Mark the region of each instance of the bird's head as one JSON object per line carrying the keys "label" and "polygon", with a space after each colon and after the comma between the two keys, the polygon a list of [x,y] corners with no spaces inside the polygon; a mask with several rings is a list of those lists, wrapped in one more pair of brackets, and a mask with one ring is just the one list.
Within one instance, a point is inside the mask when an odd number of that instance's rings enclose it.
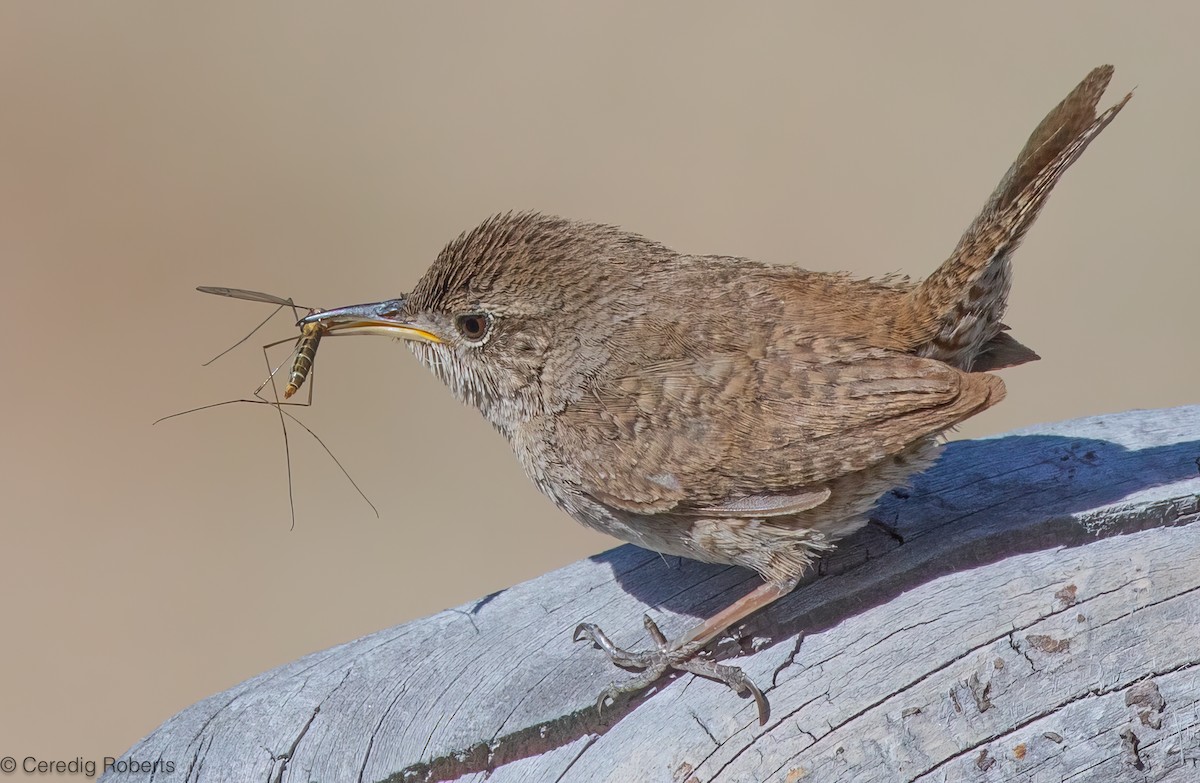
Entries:
{"label": "bird's head", "polygon": [[644,289],[654,270],[676,254],[661,245],[612,227],[531,213],[509,214],[493,217],[448,244],[409,294],[386,301],[331,309],[310,315],[299,324],[322,323],[330,334],[382,334],[404,339],[420,361],[444,381],[459,399],[478,408],[501,432],[580,398],[586,385],[613,352],[612,336],[621,323],[637,317],[650,306]]}

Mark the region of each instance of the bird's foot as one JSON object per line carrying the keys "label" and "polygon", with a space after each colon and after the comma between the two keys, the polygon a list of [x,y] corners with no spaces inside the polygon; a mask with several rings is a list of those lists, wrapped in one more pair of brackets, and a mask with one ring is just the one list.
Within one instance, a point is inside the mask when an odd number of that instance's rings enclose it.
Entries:
{"label": "bird's foot", "polygon": [[725,665],[697,656],[705,644],[701,642],[680,643],[668,641],[649,615],[644,615],[644,624],[655,645],[655,649],[644,651],[628,651],[615,645],[599,627],[591,623],[580,623],[574,633],[574,641],[587,639],[605,652],[614,664],[623,668],[642,670],[635,678],[625,683],[613,683],[600,694],[596,709],[601,712],[609,701],[645,689],[654,683],[669,669],[684,671],[722,682],[740,695],[753,697],[757,705],[760,724],[765,725],[769,716],[769,706],[763,693],[740,668]]}

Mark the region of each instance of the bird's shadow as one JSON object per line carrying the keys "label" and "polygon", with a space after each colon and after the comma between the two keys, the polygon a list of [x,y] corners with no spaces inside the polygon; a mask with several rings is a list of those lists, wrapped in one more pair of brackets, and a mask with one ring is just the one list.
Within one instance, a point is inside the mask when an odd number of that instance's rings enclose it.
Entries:
{"label": "bird's shadow", "polygon": [[[994,562],[1013,555],[1057,547],[1082,545],[1100,538],[1174,522],[1158,514],[1119,517],[1117,524],[1087,513],[1159,486],[1197,479],[1195,491],[1200,492],[1200,439],[1135,449],[1102,439],[1045,434],[1032,434],[950,443],[936,465],[914,479],[910,487],[889,492],[877,505],[870,524],[839,543],[837,550],[823,559],[792,594],[747,624],[751,631],[768,625],[776,642],[802,631],[819,631],[874,606],[884,604],[906,590],[945,575]],[[630,545],[593,556],[592,560],[609,565],[620,587],[648,606],[698,618],[712,615],[761,583],[757,576],[744,569],[662,557]],[[837,575],[837,590],[820,590],[819,582]]]}

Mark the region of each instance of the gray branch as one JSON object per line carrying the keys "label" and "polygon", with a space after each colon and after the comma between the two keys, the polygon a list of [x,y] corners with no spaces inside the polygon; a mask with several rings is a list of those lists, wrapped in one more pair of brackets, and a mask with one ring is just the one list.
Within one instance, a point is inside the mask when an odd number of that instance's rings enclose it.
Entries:
{"label": "gray branch", "polygon": [[[715,781],[1192,781],[1200,779],[1200,480],[1200,406],[1076,420],[948,446],[941,461],[906,490],[894,491],[877,509],[876,522],[843,543],[795,593],[748,622],[716,647],[716,654],[744,668],[768,695],[772,719],[760,728],[754,705],[717,683],[685,674],[663,680],[651,693],[597,712],[595,697],[621,675],[599,651],[570,641],[579,620],[597,622],[621,645],[644,646],[641,615],[649,611],[670,635],[754,588],[758,578],[743,570],[668,559],[626,545],[469,604],[302,658],[185,709],[127,752],[127,759],[161,761],[153,781],[666,781],[684,783]],[[128,772],[103,779],[149,781],[147,774]]]}

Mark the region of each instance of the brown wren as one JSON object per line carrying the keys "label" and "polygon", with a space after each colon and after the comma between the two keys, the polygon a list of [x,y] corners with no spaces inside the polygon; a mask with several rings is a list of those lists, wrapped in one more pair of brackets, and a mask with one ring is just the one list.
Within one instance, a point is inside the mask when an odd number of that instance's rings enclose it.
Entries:
{"label": "brown wren", "polygon": [[409,294],[389,301],[332,309],[302,318],[300,325],[322,324],[330,334],[372,333],[399,336],[460,400],[477,408],[503,434],[536,486],[580,523],[657,552],[755,569],[766,583],[669,643],[648,616],[644,620],[655,646],[647,652],[622,651],[596,626],[584,622],[575,633],[599,645],[619,666],[643,670],[633,681],[606,689],[599,701],[649,686],[670,667],[712,677],[756,698],[763,723],[768,715],[764,696],[740,670],[696,655],[733,624],[791,591],[814,558],[865,524],[876,500],[937,459],[940,433],[1003,399],[1005,384],[989,372],[1039,358],[1010,335],[1002,321],[1011,282],[1011,258],[1057,181],[1132,96],[1097,115],[1096,108],[1114,69],[1097,67],[1041,122],[948,259],[922,282],[866,280],[731,257],[687,255],[618,228],[533,213],[509,213],[493,217],[449,243]]}

